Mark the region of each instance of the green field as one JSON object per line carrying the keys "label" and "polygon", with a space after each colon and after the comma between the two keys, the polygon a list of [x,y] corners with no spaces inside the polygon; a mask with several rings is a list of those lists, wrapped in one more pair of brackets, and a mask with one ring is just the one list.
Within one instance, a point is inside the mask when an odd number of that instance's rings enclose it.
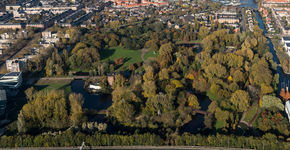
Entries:
{"label": "green field", "polygon": [[116,59],[120,58],[124,58],[125,60],[123,65],[119,68],[117,69],[123,69],[127,68],[130,64],[133,64],[138,62],[142,62],[141,55],[141,50],[131,50],[120,47],[112,47],[114,48],[105,49],[101,51],[100,50],[101,60],[104,61],[114,61]]}
{"label": "green field", "polygon": [[53,90],[63,90],[67,93],[70,93],[71,92],[71,88],[70,86],[71,80],[60,80],[62,81],[58,80],[41,80],[37,82],[34,86],[34,88],[38,90],[38,91]]}

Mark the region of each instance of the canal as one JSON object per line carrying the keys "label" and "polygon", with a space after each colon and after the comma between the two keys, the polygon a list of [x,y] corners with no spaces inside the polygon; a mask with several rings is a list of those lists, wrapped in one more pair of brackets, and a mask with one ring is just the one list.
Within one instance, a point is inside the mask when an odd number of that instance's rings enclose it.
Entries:
{"label": "canal", "polygon": [[[290,86],[290,75],[284,74],[284,73],[281,67],[280,68],[280,63],[275,51],[273,44],[270,38],[267,38],[268,42],[269,49],[273,56],[273,61],[277,64],[278,64],[276,72],[279,74],[279,81],[277,94],[279,94],[282,88],[286,89],[285,88]],[[258,8],[257,3],[252,0],[241,0],[241,4],[240,7],[250,8],[254,8],[254,9]],[[266,27],[265,27],[262,19],[258,11],[255,11],[255,19],[258,21],[259,25],[260,28],[263,29],[263,33],[266,34],[267,32],[267,31]]]}

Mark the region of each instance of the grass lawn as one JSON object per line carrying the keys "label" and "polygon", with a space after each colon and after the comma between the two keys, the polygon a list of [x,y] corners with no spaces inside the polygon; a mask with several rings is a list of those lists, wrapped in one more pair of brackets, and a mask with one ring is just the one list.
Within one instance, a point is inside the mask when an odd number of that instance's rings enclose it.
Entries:
{"label": "grass lawn", "polygon": [[70,86],[71,80],[67,79],[63,80],[39,80],[34,86],[34,88],[40,91],[51,90],[64,90],[66,94],[71,92],[71,88]]}
{"label": "grass lawn", "polygon": [[141,55],[141,50],[131,50],[120,47],[112,47],[114,48],[105,49],[101,51],[100,50],[101,60],[104,61],[114,61],[116,59],[121,58],[125,58],[125,62],[124,63],[118,70],[127,68],[130,64],[133,64],[138,62],[142,62]]}
{"label": "grass lawn", "polygon": [[256,102],[255,104],[251,106],[249,110],[246,112],[244,113],[246,113],[245,116],[244,121],[248,122],[253,118],[256,113],[258,109],[258,105]]}
{"label": "grass lawn", "polygon": [[150,50],[151,51],[148,51],[144,56],[145,61],[146,60],[151,57],[156,58],[157,58],[158,54],[156,52],[154,55],[154,52]]}

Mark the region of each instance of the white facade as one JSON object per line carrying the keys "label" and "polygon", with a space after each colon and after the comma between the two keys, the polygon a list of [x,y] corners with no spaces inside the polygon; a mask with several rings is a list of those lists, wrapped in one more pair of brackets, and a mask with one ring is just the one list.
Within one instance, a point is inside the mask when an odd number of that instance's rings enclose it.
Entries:
{"label": "white facade", "polygon": [[290,36],[284,36],[286,37],[282,37],[282,44],[285,50],[287,55],[290,57]]}
{"label": "white facade", "polygon": [[93,85],[95,84],[90,84],[89,87],[89,89],[96,90],[100,90],[101,88],[102,87],[98,85],[100,84]]}
{"label": "white facade", "polygon": [[288,100],[285,105],[285,110],[288,117],[289,123],[290,121],[290,101]]}

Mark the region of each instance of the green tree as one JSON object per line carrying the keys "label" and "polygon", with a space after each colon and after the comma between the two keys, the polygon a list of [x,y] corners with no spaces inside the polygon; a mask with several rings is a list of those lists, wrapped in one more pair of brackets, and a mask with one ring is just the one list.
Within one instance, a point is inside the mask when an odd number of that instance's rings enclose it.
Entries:
{"label": "green tree", "polygon": [[231,97],[230,100],[236,108],[237,111],[239,112],[243,112],[247,110],[249,106],[249,100],[250,98],[248,92],[242,90],[238,90],[234,92]]}
{"label": "green tree", "polygon": [[85,119],[84,113],[82,109],[82,106],[84,102],[84,99],[82,95],[80,94],[71,93],[69,96],[70,108],[70,114],[69,118],[70,118],[71,125],[76,126],[80,125]]}

